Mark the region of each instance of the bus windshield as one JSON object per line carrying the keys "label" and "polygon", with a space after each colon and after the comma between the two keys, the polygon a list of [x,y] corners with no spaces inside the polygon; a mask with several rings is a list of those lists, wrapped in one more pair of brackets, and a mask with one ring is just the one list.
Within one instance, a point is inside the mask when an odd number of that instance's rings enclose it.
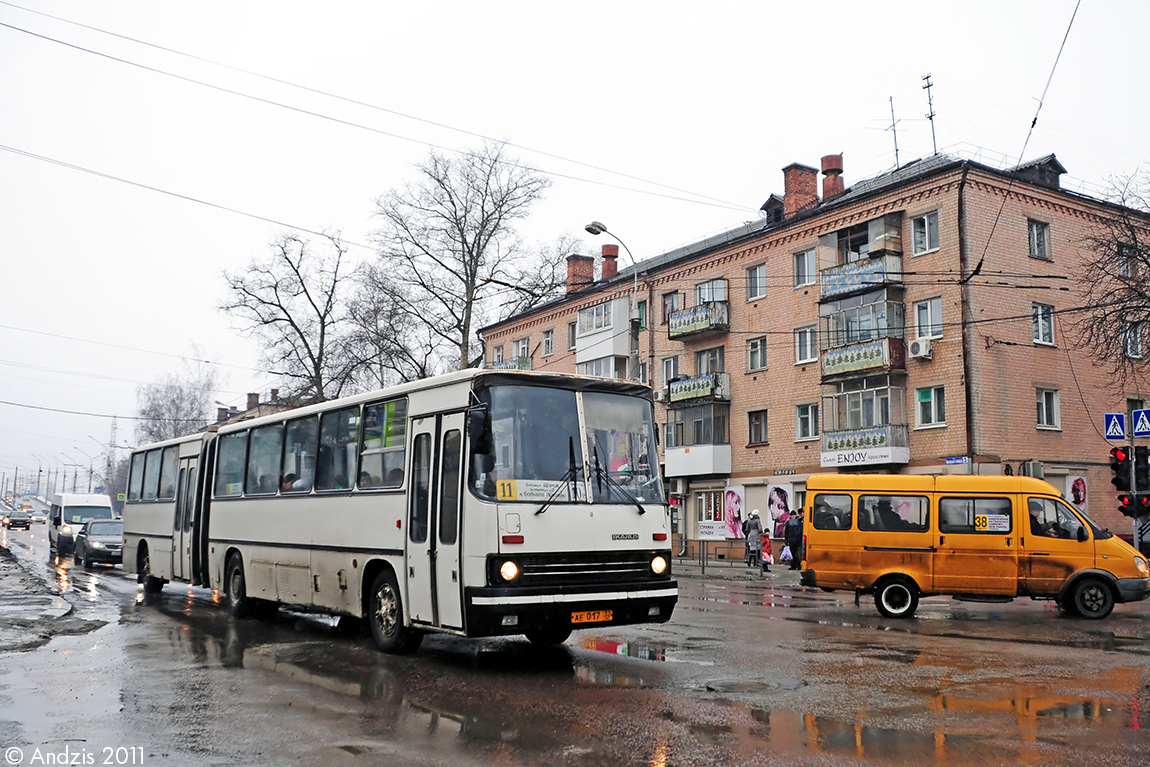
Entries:
{"label": "bus windshield", "polygon": [[[579,393],[570,390],[537,386],[504,385],[480,390],[479,397],[489,407],[489,445],[483,446],[474,462],[471,486],[478,496],[489,500],[539,502],[587,502],[589,486],[591,503],[664,503],[662,486],[657,469],[649,457],[656,455],[651,404],[640,397],[593,391]],[[581,433],[579,418],[581,397],[586,433]],[[584,466],[590,466],[590,477],[585,476]]]}

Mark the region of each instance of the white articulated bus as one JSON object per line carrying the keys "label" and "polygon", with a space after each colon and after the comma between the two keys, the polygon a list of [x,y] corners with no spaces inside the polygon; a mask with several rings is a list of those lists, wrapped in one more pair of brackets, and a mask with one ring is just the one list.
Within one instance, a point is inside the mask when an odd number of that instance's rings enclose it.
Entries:
{"label": "white articulated bus", "polygon": [[651,389],[632,382],[526,371],[469,370],[219,427],[216,431],[143,447],[133,453],[124,518],[124,565],[153,593],[169,580],[220,589],[235,616],[287,605],[367,619],[377,645],[387,652],[414,651],[427,631],[474,637],[524,633],[534,643],[562,643],[574,628],[668,621],[678,598],[670,567],[670,518],[658,470]]}

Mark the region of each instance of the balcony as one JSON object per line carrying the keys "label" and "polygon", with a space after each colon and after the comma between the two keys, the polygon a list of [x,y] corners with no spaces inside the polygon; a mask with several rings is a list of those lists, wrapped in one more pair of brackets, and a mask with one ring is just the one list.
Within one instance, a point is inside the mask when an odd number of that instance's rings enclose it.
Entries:
{"label": "balcony", "polygon": [[885,464],[909,464],[908,429],[906,425],[890,424],[888,425],[823,433],[823,450],[820,457],[821,467],[843,467]]}
{"label": "balcony", "polygon": [[699,400],[710,399],[726,401],[730,399],[730,377],[728,373],[713,373],[689,379],[676,381],[669,383],[667,389],[667,401],[671,404],[696,404]]}
{"label": "balcony", "polygon": [[904,371],[906,366],[905,361],[905,345],[901,338],[883,338],[824,351],[820,359],[823,382],[841,376],[887,371]]}
{"label": "balcony", "polygon": [[825,269],[820,272],[820,300],[827,300],[841,297],[890,284],[901,284],[903,280],[902,256],[888,255],[870,258]]}
{"label": "balcony", "polygon": [[491,369],[498,370],[531,370],[533,362],[531,356],[524,356],[498,362],[491,363]]}
{"label": "balcony", "polygon": [[670,313],[668,317],[668,339],[674,339],[714,332],[727,332],[729,328],[729,305],[727,301],[714,301],[701,303],[691,308],[677,311]]}
{"label": "balcony", "polygon": [[732,467],[732,449],[730,444],[698,444],[694,445],[674,448],[668,447],[665,451],[664,473],[666,477],[683,477],[717,475],[729,475]]}

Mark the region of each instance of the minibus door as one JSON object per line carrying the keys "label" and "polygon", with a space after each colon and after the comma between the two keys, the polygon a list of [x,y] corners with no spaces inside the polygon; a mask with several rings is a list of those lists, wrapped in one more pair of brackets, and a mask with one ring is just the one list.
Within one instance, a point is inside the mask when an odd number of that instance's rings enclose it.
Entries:
{"label": "minibus door", "polygon": [[192,572],[192,519],[198,458],[182,458],[180,464],[173,522],[172,569],[173,580],[190,581]]}
{"label": "minibus door", "polygon": [[[1055,499],[1043,497],[1027,497],[1027,528],[1024,532],[1023,544],[1019,566],[1021,585],[1025,593],[1037,595],[1056,595],[1072,573],[1095,566],[1095,546],[1090,530],[1065,503]],[[1084,540],[1079,540],[1079,530],[1084,532]]]}
{"label": "minibus door", "polygon": [[1015,527],[1011,497],[979,498],[942,497],[939,501],[938,547],[934,556],[934,591],[941,594],[1017,595],[1018,531]]}

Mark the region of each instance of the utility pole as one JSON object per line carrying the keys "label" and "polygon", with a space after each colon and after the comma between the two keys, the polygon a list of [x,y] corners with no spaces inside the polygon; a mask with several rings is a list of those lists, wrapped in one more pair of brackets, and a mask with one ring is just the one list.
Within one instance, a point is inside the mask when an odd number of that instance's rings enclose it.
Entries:
{"label": "utility pole", "polygon": [[922,78],[925,83],[922,87],[927,91],[929,112],[926,116],[931,125],[933,153],[937,156],[937,144],[935,136],[934,117],[936,116],[933,109],[931,88],[933,83],[930,82],[931,74],[929,73]]}

